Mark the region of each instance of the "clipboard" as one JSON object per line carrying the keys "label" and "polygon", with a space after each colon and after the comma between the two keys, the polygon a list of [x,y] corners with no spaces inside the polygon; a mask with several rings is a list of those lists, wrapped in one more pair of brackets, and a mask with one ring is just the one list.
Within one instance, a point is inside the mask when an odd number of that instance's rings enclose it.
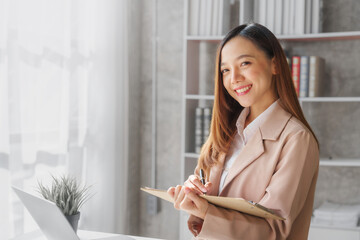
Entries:
{"label": "clipboard", "polygon": [[[203,194],[199,196],[207,200],[208,202],[221,207],[237,211],[251,215],[263,218],[268,218],[278,220],[286,220],[284,218],[274,213],[274,212],[259,204],[251,201],[248,201],[242,198],[235,198],[216,196],[212,196]],[[173,199],[168,195],[167,191],[145,187],[146,188],[139,188],[143,191],[160,198],[173,203]]]}

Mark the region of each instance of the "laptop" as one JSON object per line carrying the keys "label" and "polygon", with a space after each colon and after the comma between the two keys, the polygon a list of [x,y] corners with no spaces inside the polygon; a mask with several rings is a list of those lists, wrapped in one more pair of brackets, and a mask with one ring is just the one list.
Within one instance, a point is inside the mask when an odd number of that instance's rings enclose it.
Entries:
{"label": "laptop", "polygon": [[17,195],[34,219],[47,239],[50,240],[89,240],[93,239],[104,240],[133,240],[135,239],[125,235],[104,233],[96,232],[78,231],[79,237],[75,232],[61,211],[56,205],[55,203],[33,195],[13,186],[12,187]]}

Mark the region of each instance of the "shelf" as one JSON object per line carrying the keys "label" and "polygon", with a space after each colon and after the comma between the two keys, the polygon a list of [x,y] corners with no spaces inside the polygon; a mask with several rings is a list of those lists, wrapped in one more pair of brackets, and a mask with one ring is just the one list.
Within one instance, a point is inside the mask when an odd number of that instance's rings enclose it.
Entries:
{"label": "shelf", "polygon": [[320,166],[332,166],[349,167],[360,167],[360,159],[330,159],[332,160],[326,159],[320,159]]}
{"label": "shelf", "polygon": [[186,99],[195,100],[214,100],[214,95],[186,95]]}
{"label": "shelf", "polygon": [[[360,97],[302,97],[304,98],[299,98],[299,101],[302,102],[360,102]],[[186,99],[195,100],[214,100],[214,95],[202,95],[188,94],[187,96],[186,94]]]}
{"label": "shelf", "polygon": [[[280,40],[297,41],[308,41],[329,40],[345,40],[356,39],[360,39],[360,31],[350,31],[348,32],[340,32],[318,33],[307,34],[295,35],[279,35],[276,37]],[[188,36],[190,35],[186,36],[186,40],[195,41],[220,41],[225,37],[223,36]]]}
{"label": "shelf", "polygon": [[345,40],[356,39],[360,39],[360,31],[351,31],[347,32],[338,32],[318,33],[309,34],[293,35],[280,35],[276,37],[281,40],[298,41],[303,41],[310,40],[308,41],[321,40]]}
{"label": "shelf", "polygon": [[[326,159],[320,159],[320,166],[331,166],[350,167],[360,167],[360,159],[330,159],[332,160]],[[194,153],[190,153],[188,152],[184,154],[185,157],[190,158],[198,159],[199,155],[200,154]]]}
{"label": "shelf", "polygon": [[[360,102],[360,97],[302,97],[304,98],[299,98],[299,101],[302,102]],[[188,94],[187,96],[186,94],[186,99],[195,100],[214,100],[214,95],[202,95]]]}
{"label": "shelf", "polygon": [[195,41],[218,41],[216,42],[220,41],[225,37],[223,36],[188,36],[190,35],[186,36],[186,40]]}
{"label": "shelf", "polygon": [[188,153],[188,152],[183,155],[186,157],[191,158],[195,158],[195,159],[199,158],[200,155],[196,153]]}
{"label": "shelf", "polygon": [[333,229],[344,230],[359,231],[360,233],[360,227],[351,227],[339,226],[341,227],[337,226],[329,226],[317,224],[311,223],[310,227],[314,228],[318,228]]}
{"label": "shelf", "polygon": [[299,101],[304,102],[360,102],[360,97],[307,97],[303,98],[299,98]]}

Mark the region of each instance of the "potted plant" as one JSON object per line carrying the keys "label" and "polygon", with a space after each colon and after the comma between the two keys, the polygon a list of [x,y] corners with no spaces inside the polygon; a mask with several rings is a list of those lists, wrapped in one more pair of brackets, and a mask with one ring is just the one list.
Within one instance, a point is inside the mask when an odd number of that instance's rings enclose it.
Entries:
{"label": "potted plant", "polygon": [[89,189],[91,187],[81,186],[77,183],[75,178],[68,176],[62,176],[58,178],[52,176],[53,179],[51,187],[45,187],[42,183],[38,182],[38,189],[42,196],[46,199],[54,203],[58,206],[65,216],[74,230],[77,233],[78,222],[80,217],[80,212],[79,210],[84,203],[90,198]]}

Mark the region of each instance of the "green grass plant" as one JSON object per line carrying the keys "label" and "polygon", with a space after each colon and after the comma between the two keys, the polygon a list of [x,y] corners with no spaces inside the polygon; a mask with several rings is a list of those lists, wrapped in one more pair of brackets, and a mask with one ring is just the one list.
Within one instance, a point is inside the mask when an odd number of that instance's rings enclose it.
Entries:
{"label": "green grass plant", "polygon": [[38,181],[38,189],[42,196],[46,199],[50,201],[55,203],[60,209],[64,215],[72,216],[70,215],[76,215],[83,204],[91,197],[89,191],[90,187],[82,186],[78,184],[75,178],[67,176],[62,176],[57,178],[52,176],[53,179],[51,187],[45,187],[42,183]]}

